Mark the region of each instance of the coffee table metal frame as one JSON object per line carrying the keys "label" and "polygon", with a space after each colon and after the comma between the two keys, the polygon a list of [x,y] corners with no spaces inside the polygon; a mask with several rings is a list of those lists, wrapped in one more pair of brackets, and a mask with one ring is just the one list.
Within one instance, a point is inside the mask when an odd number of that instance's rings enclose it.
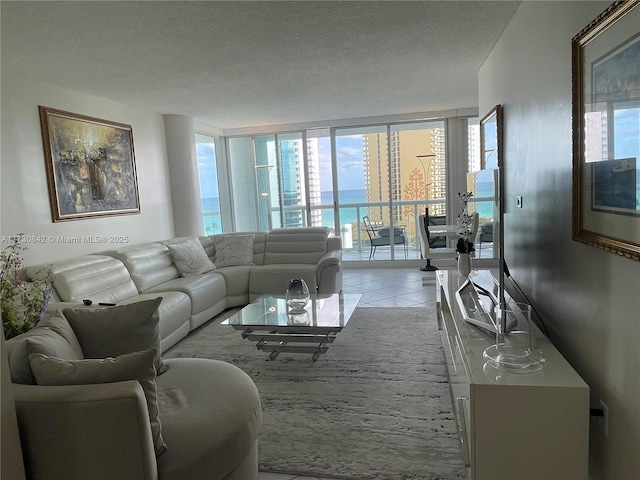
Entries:
{"label": "coffee table metal frame", "polygon": [[346,326],[362,295],[356,294],[334,294],[332,295],[313,295],[304,312],[292,312],[288,310],[284,296],[262,296],[226,320],[222,324],[231,325],[234,329],[242,331],[241,335],[245,339],[256,342],[257,349],[270,353],[270,360],[275,359],[281,352],[296,353],[311,353],[314,363],[320,355],[326,353],[330,344],[334,342],[338,333]]}

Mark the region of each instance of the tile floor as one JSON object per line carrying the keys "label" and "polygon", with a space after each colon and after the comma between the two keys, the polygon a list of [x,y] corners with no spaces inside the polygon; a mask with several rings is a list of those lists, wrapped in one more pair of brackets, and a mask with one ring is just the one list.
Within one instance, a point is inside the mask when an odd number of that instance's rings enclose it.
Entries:
{"label": "tile floor", "polygon": [[347,264],[343,273],[343,292],[348,293],[361,293],[362,297],[358,305],[362,307],[420,307],[435,304],[435,272],[421,272],[418,267],[396,268],[350,268]]}
{"label": "tile floor", "polygon": [[[369,307],[418,307],[430,305],[435,305],[435,272],[421,272],[418,267],[404,268],[350,268],[347,264],[343,273],[343,293],[359,293],[363,295],[358,306]],[[260,472],[257,480],[332,480],[327,477],[314,477]]]}

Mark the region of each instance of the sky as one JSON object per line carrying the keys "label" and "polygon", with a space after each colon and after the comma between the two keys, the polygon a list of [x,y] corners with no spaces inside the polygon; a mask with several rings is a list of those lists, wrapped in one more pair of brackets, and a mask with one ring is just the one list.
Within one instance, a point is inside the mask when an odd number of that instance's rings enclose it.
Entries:
{"label": "sky", "polygon": [[[339,136],[336,141],[338,157],[339,190],[360,190],[365,189],[362,142],[362,135]],[[214,198],[219,196],[215,164],[215,152],[213,144],[205,143],[197,143],[197,154],[199,169],[201,194],[202,198]],[[319,140],[320,175],[321,191],[332,191],[331,163],[331,150],[329,138]]]}

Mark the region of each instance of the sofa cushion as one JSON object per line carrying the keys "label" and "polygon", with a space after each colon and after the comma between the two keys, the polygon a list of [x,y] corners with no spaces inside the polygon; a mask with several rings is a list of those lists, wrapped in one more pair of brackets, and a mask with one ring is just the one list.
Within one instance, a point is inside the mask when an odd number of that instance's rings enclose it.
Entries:
{"label": "sofa cushion", "polygon": [[[122,262],[110,256],[100,255],[87,255],[57,262],[51,265],[51,271],[54,276],[54,287],[60,299],[65,302],[80,303],[85,299],[89,299],[96,303],[100,302],[115,303],[138,294],[138,291],[127,269]],[[38,272],[42,270],[42,266],[35,265],[27,268],[27,274],[29,278],[37,278]]]}
{"label": "sofa cushion", "polygon": [[148,243],[106,252],[105,253],[119,260],[124,264],[137,288],[138,292],[144,292],[155,286],[170,280],[181,276],[175,265],[168,246],[158,243]]}
{"label": "sofa cushion", "polygon": [[265,246],[264,265],[284,264],[317,264],[327,251],[327,239],[330,232],[328,228],[324,227],[301,227],[297,228],[282,228],[271,230],[267,235]]}
{"label": "sofa cushion", "polygon": [[316,265],[298,264],[275,264],[271,265],[256,266],[251,270],[250,279],[250,300],[253,301],[257,297],[263,294],[285,295],[290,280],[296,278],[300,278],[304,279],[308,286],[311,293],[317,293],[317,284]]}
{"label": "sofa cushion", "polygon": [[159,455],[167,449],[162,437],[161,426],[158,412],[155,360],[158,355],[157,347],[145,351],[129,353],[114,358],[73,360],[67,360],[36,353],[29,355],[30,364],[38,385],[54,386],[110,383],[129,380],[137,380],[143,388],[147,404],[156,454]]}
{"label": "sofa cushion", "polygon": [[226,288],[226,309],[233,306],[246,305],[249,301],[249,285],[250,273],[255,266],[252,265],[236,266],[224,267],[216,270],[217,273],[223,276]]}
{"label": "sofa cushion", "polygon": [[216,269],[216,266],[208,257],[200,241],[196,237],[180,243],[172,244],[167,245],[171,253],[175,265],[182,276],[192,276],[201,274]]}
{"label": "sofa cushion", "polygon": [[159,408],[162,416],[163,435],[168,447],[166,452],[158,458],[158,467],[162,480],[179,480],[197,478],[224,479],[254,448],[261,422],[261,411],[260,398],[256,387],[251,378],[238,367],[222,361],[194,358],[167,359],[170,367],[166,374],[157,379]]}
{"label": "sofa cushion", "polygon": [[85,358],[76,335],[61,311],[57,311],[45,324],[52,333],[52,336],[43,336],[33,335],[26,338],[27,350],[27,354],[37,353],[60,358],[72,360]]}
{"label": "sofa cushion", "polygon": [[[380,228],[377,233],[380,237],[390,237],[391,235],[391,227],[387,226],[383,226],[385,227]],[[402,236],[404,231],[403,227],[398,226],[394,226],[393,229],[393,236]]]}
{"label": "sofa cushion", "polygon": [[7,354],[10,370],[11,379],[13,383],[32,385],[36,383],[31,370],[28,357],[29,353],[42,353],[72,360],[83,359],[83,353],[77,338],[68,322],[59,311],[46,317],[34,328],[24,333],[6,341]]}
{"label": "sofa cushion", "polygon": [[226,292],[224,278],[215,271],[194,276],[182,277],[166,282],[150,289],[148,293],[162,293],[166,291],[178,292],[182,292],[188,295],[191,301],[191,314],[196,314],[206,310],[219,301],[224,299]]}
{"label": "sofa cushion", "polygon": [[161,362],[160,351],[160,336],[158,308],[162,300],[162,296],[151,300],[142,301],[126,305],[94,309],[64,309],[63,312],[77,336],[85,358],[98,358],[114,357],[124,354],[153,348],[157,348],[157,357],[154,365],[159,375],[167,369]]}
{"label": "sofa cushion", "polygon": [[242,265],[250,265],[254,264],[253,254],[254,256],[254,237],[252,233],[248,235],[217,235],[212,238],[215,246],[215,258],[214,262],[218,268],[229,266]]}

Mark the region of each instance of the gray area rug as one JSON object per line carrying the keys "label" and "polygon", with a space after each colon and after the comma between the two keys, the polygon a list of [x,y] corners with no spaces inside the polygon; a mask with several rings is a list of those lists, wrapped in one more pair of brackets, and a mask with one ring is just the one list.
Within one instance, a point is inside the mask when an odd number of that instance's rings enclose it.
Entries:
{"label": "gray area rug", "polygon": [[220,325],[220,318],[203,325],[167,352],[164,358],[195,357],[219,359],[235,364],[252,377],[260,393],[263,411],[263,424],[259,439],[259,467],[261,471],[350,479],[403,480],[444,480],[465,478],[441,345],[433,308],[357,308],[347,326],[338,336],[327,352],[314,363],[310,354],[281,354],[273,361],[231,327]]}

